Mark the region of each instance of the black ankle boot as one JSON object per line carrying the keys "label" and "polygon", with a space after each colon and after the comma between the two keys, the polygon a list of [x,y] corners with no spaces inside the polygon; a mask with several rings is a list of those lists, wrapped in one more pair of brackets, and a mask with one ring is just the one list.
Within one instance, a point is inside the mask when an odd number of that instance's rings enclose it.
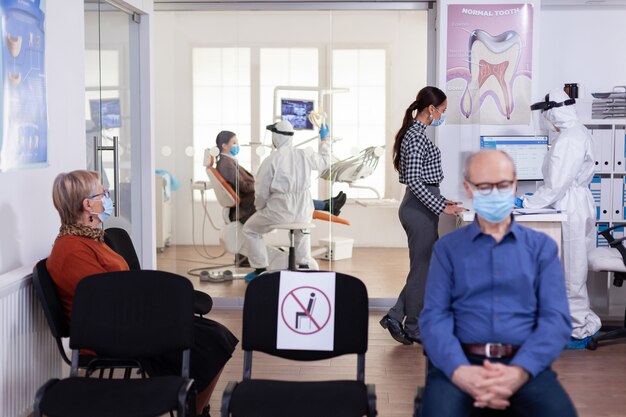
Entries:
{"label": "black ankle boot", "polygon": [[340,192],[336,197],[332,199],[332,214],[336,216],[340,215],[341,208],[345,205],[347,198],[346,194],[342,192]]}

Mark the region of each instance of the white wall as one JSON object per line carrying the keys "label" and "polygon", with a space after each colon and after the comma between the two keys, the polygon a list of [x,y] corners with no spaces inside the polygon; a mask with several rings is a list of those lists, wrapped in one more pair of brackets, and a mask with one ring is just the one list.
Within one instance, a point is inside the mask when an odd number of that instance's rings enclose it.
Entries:
{"label": "white wall", "polygon": [[46,33],[46,72],[48,115],[48,167],[0,173],[0,282],[4,273],[20,267],[34,265],[35,261],[48,255],[59,227],[58,216],[52,204],[51,195],[52,181],[59,172],[85,167],[85,158],[83,60],[84,39],[82,35],[84,6],[82,0],[64,0],[63,2],[47,1],[45,29]]}
{"label": "white wall", "polygon": [[[538,86],[539,94],[544,94],[557,87],[562,87],[564,83],[579,83],[579,98],[591,100],[591,92],[610,92],[615,85],[626,85],[626,47],[623,42],[626,37],[626,7],[619,8],[596,6],[574,8],[564,8],[546,7],[541,10],[540,22],[542,35],[539,47],[539,71],[535,76]],[[580,115],[583,117],[590,118],[590,115]]]}
{"label": "white wall", "polygon": [[[400,19],[374,11],[362,13],[368,21],[364,26],[367,30],[355,30],[346,13],[313,12],[294,18],[292,29],[277,24],[270,16],[254,12],[225,13],[218,24],[210,23],[202,12],[155,12],[155,107],[155,155],[156,167],[166,169],[173,173],[182,184],[182,188],[174,193],[173,244],[190,244],[192,240],[191,202],[189,182],[192,176],[192,158],[185,155],[185,148],[193,145],[191,73],[191,49],[196,46],[217,45],[285,45],[285,33],[289,33],[290,45],[310,45],[313,32],[315,44],[331,44],[353,45],[364,42],[382,46],[388,50],[387,84],[389,89],[386,115],[387,159],[391,160],[391,143],[407,106],[414,100],[416,93],[426,82],[426,39],[427,13],[422,12],[416,25],[416,17],[403,11]],[[406,246],[406,236],[397,219],[397,208],[366,208],[349,203],[341,213],[353,223],[352,227],[338,226],[332,230],[332,234],[355,238],[357,246]],[[385,167],[388,185],[387,197],[402,198],[403,188],[397,181],[397,174],[390,165]],[[330,231],[324,223],[319,222],[313,236],[313,244],[320,237],[328,237]],[[202,221],[202,208],[196,204],[195,229],[199,240]],[[218,244],[218,233],[211,230],[206,236],[206,243]],[[164,157],[160,151],[165,144],[173,150],[172,156]],[[211,203],[210,208],[216,219],[220,218],[219,208]],[[283,15],[291,12],[275,12]],[[280,31],[271,29],[280,26]],[[372,223],[373,218],[376,222],[376,228]],[[298,33],[304,34],[300,39]],[[423,54],[414,52],[422,50]]]}

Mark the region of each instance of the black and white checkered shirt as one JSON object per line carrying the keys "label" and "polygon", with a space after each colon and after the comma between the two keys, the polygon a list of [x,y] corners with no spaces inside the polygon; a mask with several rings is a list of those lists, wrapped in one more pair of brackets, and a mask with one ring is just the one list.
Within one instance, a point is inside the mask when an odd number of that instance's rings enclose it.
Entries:
{"label": "black and white checkered shirt", "polygon": [[425,185],[439,185],[444,178],[441,161],[441,153],[435,144],[430,141],[424,133],[426,125],[418,121],[416,122],[408,129],[403,138],[400,149],[400,162],[399,179],[400,183],[405,184],[422,203],[434,213],[438,215],[442,213],[445,207],[446,200],[443,196],[437,197],[428,190]]}

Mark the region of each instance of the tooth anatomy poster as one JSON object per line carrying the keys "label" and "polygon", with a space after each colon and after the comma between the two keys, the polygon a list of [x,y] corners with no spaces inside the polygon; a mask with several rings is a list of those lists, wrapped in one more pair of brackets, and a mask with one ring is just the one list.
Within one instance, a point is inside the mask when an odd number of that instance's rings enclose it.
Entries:
{"label": "tooth anatomy poster", "polygon": [[450,4],[448,8],[446,76],[446,93],[448,97],[448,115],[446,122],[453,124],[471,124],[516,125],[529,123],[531,98],[533,9],[533,4],[490,4],[474,5]]}
{"label": "tooth anatomy poster", "polygon": [[0,66],[2,81],[0,88],[0,171],[47,164],[47,116],[44,59],[45,55],[44,16],[43,6],[40,0],[0,0],[0,8],[2,36],[2,49],[0,55]]}

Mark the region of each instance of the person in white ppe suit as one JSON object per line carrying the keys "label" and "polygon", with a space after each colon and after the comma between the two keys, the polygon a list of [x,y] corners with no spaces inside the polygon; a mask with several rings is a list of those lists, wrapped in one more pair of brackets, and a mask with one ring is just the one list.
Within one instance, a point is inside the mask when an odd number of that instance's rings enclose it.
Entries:
{"label": "person in white ppe suit", "polygon": [[557,89],[546,95],[545,101],[533,104],[530,110],[541,110],[545,125],[550,131],[552,145],[544,160],[542,168],[545,183],[533,194],[522,197],[523,208],[539,208],[550,207],[566,211],[567,219],[562,226],[564,272],[573,330],[570,348],[584,348],[594,334],[599,331],[601,324],[599,317],[591,310],[586,284],[588,271],[588,253],[595,245],[596,232],[595,221],[595,205],[589,186],[594,174],[594,162],[592,138],[587,129],[580,121],[574,106],[575,100],[570,98],[563,90]]}
{"label": "person in white ppe suit", "polygon": [[[289,122],[283,120],[267,127],[272,133],[272,142],[275,149],[261,164],[256,175],[255,188],[255,203],[256,211],[243,226],[243,233],[246,241],[249,263],[256,270],[245,277],[246,281],[253,279],[268,268],[267,250],[263,240],[263,235],[273,230],[272,226],[276,224],[310,222],[314,209],[310,191],[312,170],[322,170],[328,168],[330,161],[330,152],[325,139],[321,139],[318,154],[309,148],[305,149],[293,148],[292,143],[294,129]],[[310,255],[310,235],[297,230],[294,235],[296,263],[302,267],[308,266]]]}

